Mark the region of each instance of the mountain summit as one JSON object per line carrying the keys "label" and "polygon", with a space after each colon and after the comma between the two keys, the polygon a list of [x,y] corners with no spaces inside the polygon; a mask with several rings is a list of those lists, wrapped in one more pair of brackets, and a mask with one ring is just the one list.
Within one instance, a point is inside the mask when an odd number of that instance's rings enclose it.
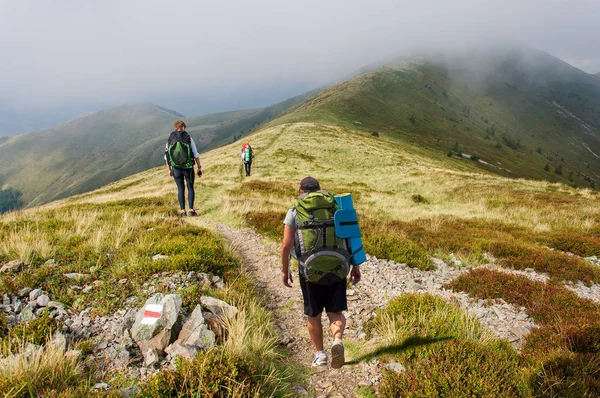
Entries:
{"label": "mountain summit", "polygon": [[521,46],[503,46],[484,49],[476,49],[458,54],[427,56],[395,60],[321,92],[288,112],[277,123],[307,121],[338,125],[430,148],[453,157],[468,156],[484,169],[507,176],[543,179],[587,186],[600,179],[600,81],[548,54]]}

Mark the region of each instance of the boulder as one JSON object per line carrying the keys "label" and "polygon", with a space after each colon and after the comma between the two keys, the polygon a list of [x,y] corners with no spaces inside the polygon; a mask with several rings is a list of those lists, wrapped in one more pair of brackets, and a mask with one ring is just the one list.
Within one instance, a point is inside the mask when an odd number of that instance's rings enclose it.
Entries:
{"label": "boulder", "polygon": [[159,356],[156,350],[150,349],[141,352],[144,358],[144,363],[146,367],[150,367],[159,362]]}
{"label": "boulder", "polygon": [[18,272],[22,270],[24,266],[24,262],[21,260],[14,260],[7,263],[6,263],[0,268],[0,272]]}
{"label": "boulder", "polygon": [[31,320],[36,318],[35,314],[34,313],[35,309],[33,305],[29,304],[23,308],[20,315],[21,315],[21,320],[25,322],[27,322]]}
{"label": "boulder", "polygon": [[154,349],[160,352],[164,350],[169,344],[175,340],[181,329],[181,323],[179,315],[182,301],[178,294],[170,294],[165,296],[159,293],[149,298],[144,306],[137,312],[135,321],[131,329],[132,338],[137,342],[143,352],[149,349]]}
{"label": "boulder", "polygon": [[108,362],[110,367],[114,369],[123,369],[127,367],[130,359],[130,355],[128,351],[124,345],[116,344],[107,347],[104,351],[104,359]]}
{"label": "boulder", "polygon": [[48,296],[44,294],[38,297],[37,296],[36,302],[38,306],[43,307],[49,306],[48,305],[50,301]]}
{"label": "boulder", "polygon": [[181,345],[178,340],[165,349],[165,352],[168,354],[168,358],[171,360],[175,359],[175,357],[179,356],[185,359],[191,360],[195,358],[200,350],[199,347],[194,346],[190,345]]}
{"label": "boulder", "polygon": [[200,301],[203,307],[213,314],[223,318],[229,318],[235,316],[239,310],[234,306],[232,306],[225,302],[221,300],[208,296],[202,296]]}
{"label": "boulder", "polygon": [[201,305],[197,305],[191,315],[185,323],[179,335],[177,342],[178,343],[183,346],[194,346],[206,351],[214,347],[215,343],[215,333],[209,329],[203,318]]}
{"label": "boulder", "polygon": [[28,297],[30,293],[33,289],[28,287],[22,289],[17,292],[17,295],[21,297]]}
{"label": "boulder", "polygon": [[38,297],[44,294],[44,292],[42,289],[38,288],[34,289],[29,293],[29,300],[32,301],[36,300]]}

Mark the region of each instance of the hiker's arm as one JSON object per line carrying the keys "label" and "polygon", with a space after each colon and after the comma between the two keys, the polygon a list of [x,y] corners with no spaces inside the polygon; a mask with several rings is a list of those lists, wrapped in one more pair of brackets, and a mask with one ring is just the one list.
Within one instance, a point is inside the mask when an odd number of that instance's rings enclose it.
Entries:
{"label": "hiker's arm", "polygon": [[202,175],[200,159],[199,152],[198,154],[197,148],[193,139],[193,138],[190,137],[192,153],[194,158],[195,163],[196,163],[198,171],[197,173],[200,178]]}
{"label": "hiker's arm", "polygon": [[172,176],[172,170],[171,166],[169,162],[168,147],[168,142],[167,145],[165,147],[165,152],[164,159],[169,172],[169,175]]}
{"label": "hiker's arm", "polygon": [[290,255],[294,243],[294,239],[295,229],[288,225],[285,225],[284,232],[284,236],[281,250],[282,274],[282,281],[285,286],[290,287],[292,282],[293,284],[293,279],[289,269]]}

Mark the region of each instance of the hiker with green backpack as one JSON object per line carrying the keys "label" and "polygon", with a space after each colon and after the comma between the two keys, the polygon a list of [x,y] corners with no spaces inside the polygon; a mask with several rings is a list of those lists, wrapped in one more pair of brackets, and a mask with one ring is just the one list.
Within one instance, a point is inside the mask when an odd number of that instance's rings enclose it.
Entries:
{"label": "hiker with green backpack", "polygon": [[[169,171],[169,175],[174,178],[178,189],[178,199],[180,207],[181,216],[197,216],[198,214],[194,206],[195,195],[194,188],[194,180],[195,178],[193,166],[197,164],[197,173],[198,177],[202,176],[199,154],[194,141],[189,134],[185,131],[187,125],[181,119],[174,122],[174,130],[170,135],[165,148],[165,154],[164,158]],[[186,213],[185,206],[185,187],[187,184],[188,196],[189,212]]]}
{"label": "hiker with green backpack", "polygon": [[321,319],[324,308],[330,321],[330,331],[334,340],[331,349],[331,368],[340,368],[345,362],[342,338],[345,328],[346,320],[342,312],[347,310],[346,287],[346,278],[349,272],[351,284],[360,282],[361,274],[358,265],[352,265],[350,260],[354,253],[349,253],[348,240],[339,238],[335,228],[334,217],[339,208],[333,195],[321,189],[317,180],[311,177],[305,177],[300,183],[299,196],[296,201],[294,207],[289,210],[284,221],[284,235],[281,252],[282,270],[282,283],[289,288],[294,281],[289,266],[291,254],[298,262],[299,279],[304,301],[304,312],[308,317],[307,325],[310,336],[316,350],[313,366],[327,366],[328,356],[323,344],[323,332]]}
{"label": "hiker with green backpack", "polygon": [[241,157],[244,167],[246,175],[246,176],[250,176],[252,162],[254,158],[254,154],[253,150],[248,141],[247,141],[242,145]]}

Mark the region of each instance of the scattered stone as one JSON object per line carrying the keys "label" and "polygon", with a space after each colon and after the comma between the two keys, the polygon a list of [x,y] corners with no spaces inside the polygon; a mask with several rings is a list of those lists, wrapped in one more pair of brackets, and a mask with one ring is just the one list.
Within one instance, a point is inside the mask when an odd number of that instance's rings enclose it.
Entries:
{"label": "scattered stone", "polygon": [[44,294],[44,292],[42,289],[36,288],[37,289],[33,289],[29,294],[29,299],[30,301],[34,301],[40,296]]}
{"label": "scattered stone", "polygon": [[108,388],[108,384],[103,382],[101,383],[96,383],[93,388],[96,389],[101,389],[103,390]]}
{"label": "scattered stone", "polygon": [[155,254],[157,255],[152,256],[152,260],[155,261],[159,260],[160,259],[167,259],[170,257],[165,255],[159,254]]}
{"label": "scattered stone", "polygon": [[160,358],[159,359],[158,352],[154,349],[149,349],[143,352],[144,359],[144,363],[146,367],[151,367],[159,362]]}
{"label": "scattered stone", "polygon": [[27,287],[18,291],[17,294],[20,297],[28,297],[30,293],[33,289],[28,287]]}
{"label": "scattered stone", "polygon": [[225,302],[221,300],[208,296],[202,296],[200,300],[203,307],[212,313],[216,315],[221,317],[228,318],[235,316],[239,310],[234,306],[232,306]]}
{"label": "scattered stone", "polygon": [[129,398],[137,396],[140,392],[140,388],[137,386],[132,386],[125,388],[121,389],[121,397],[124,398]]}
{"label": "scattered stone", "polygon": [[22,271],[22,270],[24,266],[24,262],[21,260],[14,260],[7,263],[6,263],[0,268],[0,272],[4,273],[7,272],[17,272]]}
{"label": "scattered stone", "polygon": [[55,308],[62,309],[64,308],[64,304],[60,302],[56,301],[50,301],[47,303],[47,307],[50,309]]}
{"label": "scattered stone", "polygon": [[63,276],[69,279],[82,279],[87,278],[88,275],[79,273],[67,273],[63,274]]}
{"label": "scattered stone", "polygon": [[117,369],[126,368],[129,363],[130,355],[128,351],[124,345],[119,344],[115,344],[110,346],[104,350],[104,357],[107,362],[111,368]]}
{"label": "scattered stone", "polygon": [[44,294],[37,297],[36,301],[37,305],[41,307],[47,307],[50,301],[49,297],[46,295]]}
{"label": "scattered stone", "polygon": [[175,357],[179,356],[185,359],[191,360],[191,359],[195,358],[200,350],[198,347],[191,345],[182,345],[177,341],[172,344],[168,346],[165,350],[172,362],[175,358]]}
{"label": "scattered stone", "polygon": [[47,266],[54,265],[56,263],[54,259],[50,259],[48,260],[43,264]]}
{"label": "scattered stone", "polygon": [[391,362],[387,364],[386,363],[385,367],[390,370],[394,372],[398,373],[406,371],[406,368],[401,364],[397,362]]}
{"label": "scattered stone", "polygon": [[185,323],[179,335],[177,342],[178,343],[183,346],[194,346],[206,351],[214,347],[215,343],[215,333],[209,329],[203,318],[201,305],[197,305],[189,318]]}

